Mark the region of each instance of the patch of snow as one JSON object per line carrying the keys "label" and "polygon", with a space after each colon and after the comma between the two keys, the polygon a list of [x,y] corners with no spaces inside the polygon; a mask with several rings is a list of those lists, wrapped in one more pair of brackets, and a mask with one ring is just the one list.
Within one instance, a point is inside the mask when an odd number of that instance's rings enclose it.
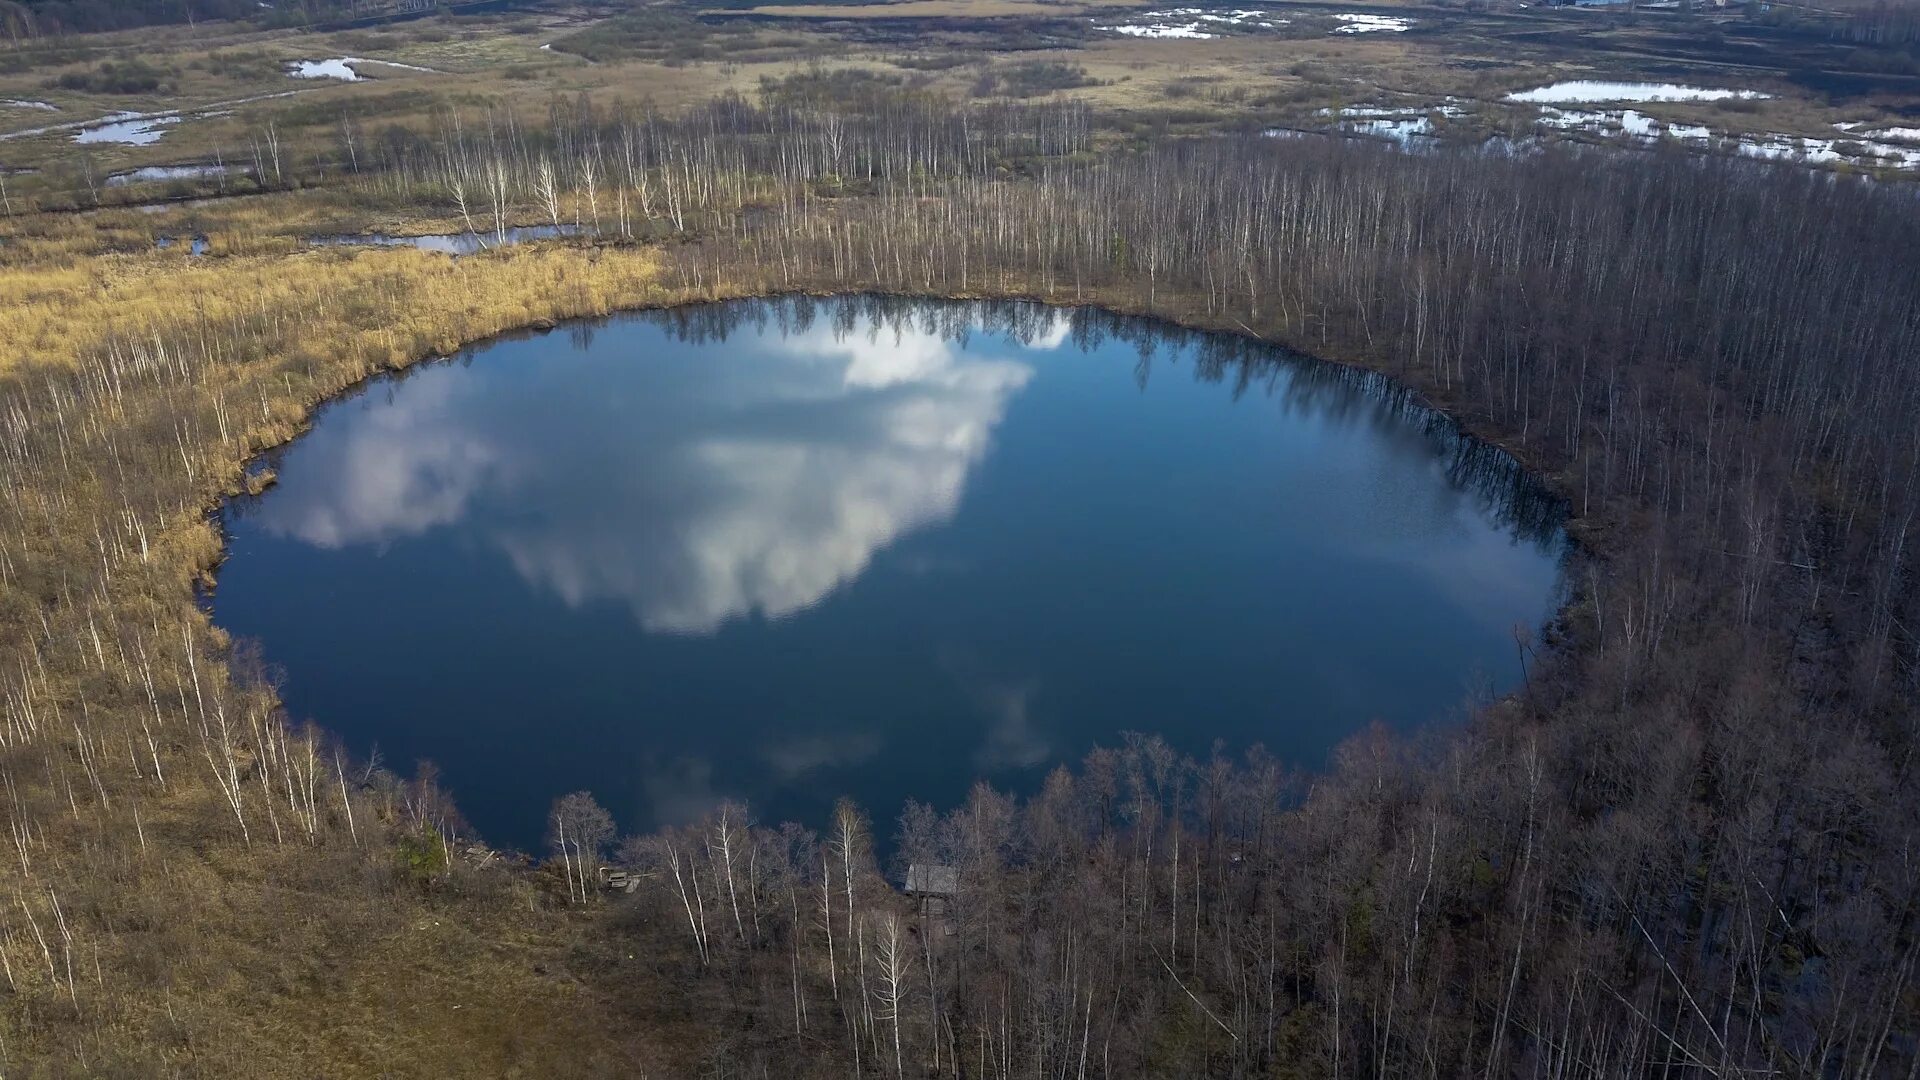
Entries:
{"label": "patch of snow", "polygon": [[1920,142],[1920,127],[1897,126],[1876,128],[1869,128],[1865,122],[1835,124],[1837,129],[1875,140],[1886,140]]}
{"label": "patch of snow", "polygon": [[1434,132],[1433,125],[1429,118],[1423,116],[1412,118],[1378,118],[1345,122],[1341,125],[1343,129],[1358,133],[1380,137],[1405,145],[1415,138],[1432,136]]}
{"label": "patch of snow", "polygon": [[[1814,165],[1846,163],[1879,168],[1920,169],[1920,146],[1901,145],[1870,138],[1885,133],[1881,130],[1866,131],[1851,139],[1822,139],[1775,133],[1758,136],[1736,136],[1717,133],[1703,125],[1666,123],[1632,110],[1579,111],[1546,107],[1537,121],[1543,126],[1568,131],[1584,131],[1602,135],[1618,135],[1642,144],[1654,143],[1663,137],[1693,143],[1722,145],[1737,156]],[[1835,125],[1845,132],[1854,130],[1846,125]]]}
{"label": "patch of snow", "polygon": [[1451,97],[1440,103],[1415,107],[1401,107],[1367,104],[1334,108],[1324,108],[1317,110],[1316,115],[1327,117],[1337,117],[1355,119],[1411,118],[1436,114],[1451,118],[1464,115],[1466,110]]}
{"label": "patch of snow", "polygon": [[1290,21],[1259,9],[1210,9],[1184,7],[1141,12],[1126,23],[1096,27],[1102,30],[1136,37],[1190,39],[1209,39],[1222,36],[1224,31],[1273,29]]}
{"label": "patch of snow", "polygon": [[1632,110],[1610,111],[1587,111],[1546,108],[1538,119],[1538,123],[1564,130],[1585,130],[1603,134],[1616,129],[1627,135],[1641,139],[1653,139],[1658,137],[1661,125],[1657,119]]}
{"label": "patch of snow", "polygon": [[444,73],[437,69],[390,60],[348,57],[348,62],[356,64],[371,64],[411,71],[433,74]]}
{"label": "patch of snow", "polygon": [[1771,95],[1756,91],[1694,87],[1673,84],[1634,83],[1582,80],[1571,80],[1506,95],[1504,101],[1537,104],[1580,104],[1614,102],[1668,102],[1766,99]]}
{"label": "patch of snow", "polygon": [[1210,39],[1220,35],[1203,32],[1197,23],[1173,25],[1120,25],[1102,28],[1128,36],[1156,38]]}
{"label": "patch of snow", "polygon": [[[1815,166],[1842,164],[1866,168],[1920,173],[1920,127],[1870,127],[1870,121],[1835,125],[1846,136],[1830,139],[1776,133],[1737,135],[1699,124],[1671,122],[1635,109],[1570,109],[1542,106],[1535,121],[1542,131],[1584,132],[1601,138],[1593,143],[1557,143],[1569,153],[1616,153],[1620,148],[1652,149],[1667,139],[1696,151],[1715,150],[1742,157]],[[1278,138],[1363,136],[1381,139],[1404,151],[1419,153],[1443,152],[1448,144],[1435,119],[1466,115],[1467,110],[1452,97],[1424,107],[1366,103],[1317,109],[1314,115],[1332,121],[1332,128],[1270,128],[1264,134]],[[1494,136],[1474,146],[1461,142],[1452,144],[1490,156],[1517,156],[1539,152],[1553,140],[1537,136]]]}
{"label": "patch of snow", "polygon": [[1825,164],[1845,159],[1836,149],[1834,140],[1815,139],[1782,135],[1770,135],[1763,139],[1741,137],[1735,145],[1735,152],[1743,156],[1772,160],[1785,160],[1816,164]]}
{"label": "patch of snow", "polygon": [[[1867,167],[1900,169],[1905,170],[1920,167],[1920,147],[1873,142],[1864,144],[1850,160],[1856,164]],[[1852,150],[1849,146],[1842,151]]]}
{"label": "patch of snow", "polygon": [[1401,17],[1356,13],[1340,13],[1332,16],[1342,24],[1332,32],[1352,34],[1374,32],[1405,32],[1411,28],[1413,20]]}
{"label": "patch of snow", "polygon": [[1661,127],[1661,122],[1650,116],[1631,110],[1625,110],[1620,113],[1618,120],[1622,129],[1626,134],[1639,138],[1651,139],[1657,138]]}
{"label": "patch of snow", "polygon": [[301,60],[292,62],[288,72],[291,77],[306,79],[335,79],[348,82],[361,81],[362,77],[350,66],[350,58],[336,58],[321,60]]}
{"label": "patch of snow", "polygon": [[391,61],[348,56],[320,60],[299,60],[290,63],[288,73],[291,77],[306,79],[333,79],[350,82],[363,81],[366,77],[359,73],[357,65],[377,65],[405,70],[436,74],[435,69]]}
{"label": "patch of snow", "polygon": [[1862,139],[1833,140],[1775,134],[1760,138],[1740,138],[1735,144],[1734,151],[1742,156],[1816,164],[1844,162],[1867,167],[1907,169],[1920,168],[1920,147],[1904,146]]}
{"label": "patch of snow", "polygon": [[22,99],[8,99],[0,98],[0,105],[46,111],[58,111],[58,107],[50,103],[41,101]]}

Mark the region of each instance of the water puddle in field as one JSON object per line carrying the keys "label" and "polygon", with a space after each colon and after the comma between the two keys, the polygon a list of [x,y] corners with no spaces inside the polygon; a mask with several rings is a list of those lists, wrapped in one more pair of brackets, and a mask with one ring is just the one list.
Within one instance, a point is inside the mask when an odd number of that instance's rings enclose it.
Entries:
{"label": "water puddle in field", "polygon": [[205,163],[194,163],[143,167],[111,174],[106,181],[109,187],[128,186],[141,183],[181,181],[222,178],[238,171],[235,167],[221,164]]}
{"label": "water puddle in field", "polygon": [[111,115],[103,122],[81,128],[74,136],[74,142],[82,144],[115,144],[141,146],[154,144],[165,134],[164,127],[180,122],[181,116],[177,114],[146,114],[124,113]]}
{"label": "water puddle in field", "polygon": [[1384,139],[1410,149],[1417,141],[1433,139],[1437,133],[1435,118],[1456,119],[1465,115],[1465,109],[1452,98],[1425,108],[1412,108],[1369,104],[1317,110],[1315,116],[1334,120],[1336,129],[1341,132]]}
{"label": "water puddle in field", "polygon": [[24,138],[55,132],[75,132],[73,141],[84,144],[151,145],[165,134],[164,128],[188,119],[202,119],[230,115],[232,108],[255,102],[288,97],[307,92],[303,90],[289,90],[212,103],[188,109],[165,110],[151,113],[118,112],[99,117],[1,133],[0,141]]}
{"label": "water puddle in field", "polygon": [[402,236],[380,233],[327,235],[310,237],[308,243],[319,246],[353,246],[412,247],[420,250],[441,252],[453,255],[467,255],[491,248],[538,240],[577,235],[583,232],[579,226],[563,224],[515,227],[500,231]]}

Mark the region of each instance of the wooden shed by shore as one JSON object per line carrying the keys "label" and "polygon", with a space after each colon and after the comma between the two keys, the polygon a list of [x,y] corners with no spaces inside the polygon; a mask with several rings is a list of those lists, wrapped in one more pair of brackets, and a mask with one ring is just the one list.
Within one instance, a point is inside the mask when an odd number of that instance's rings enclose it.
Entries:
{"label": "wooden shed by shore", "polygon": [[955,932],[949,917],[949,903],[958,893],[959,874],[956,867],[948,865],[912,863],[908,868],[904,881],[905,893],[917,899],[920,917],[938,922],[947,935]]}

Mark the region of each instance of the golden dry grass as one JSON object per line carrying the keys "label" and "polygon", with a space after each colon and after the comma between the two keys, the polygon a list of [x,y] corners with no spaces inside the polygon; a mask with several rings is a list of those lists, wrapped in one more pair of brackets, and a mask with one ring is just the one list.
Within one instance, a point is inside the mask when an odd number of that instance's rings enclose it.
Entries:
{"label": "golden dry grass", "polygon": [[[0,76],[0,96],[54,100],[64,113],[0,108],[0,129],[18,129],[93,117],[118,109],[190,108],[252,95],[298,91],[298,96],[243,103],[226,116],[196,118],[174,125],[153,146],[73,146],[70,131],[0,142],[0,161],[45,172],[7,180],[25,201],[72,199],[83,155],[96,176],[134,166],[208,160],[243,161],[270,121],[295,155],[335,155],[343,115],[371,131],[391,124],[421,130],[448,107],[542,113],[554,96],[590,95],[678,108],[730,93],[754,95],[761,85],[820,65],[882,67],[929,92],[964,101],[985,72],[1042,58],[1082,66],[1093,83],[1063,93],[1124,114],[1176,114],[1187,126],[1243,122],[1308,126],[1319,108],[1373,103],[1420,108],[1454,97],[1481,115],[1467,124],[1482,133],[1531,130],[1534,112],[1500,103],[1508,90],[1564,77],[1634,78],[1651,70],[1639,49],[1672,36],[1667,22],[1626,28],[1549,13],[1525,23],[1422,7],[1416,34],[1329,34],[1325,7],[1294,7],[1290,30],[1199,40],[1123,38],[1097,34],[1039,53],[996,46],[987,28],[1024,18],[1081,19],[1090,26],[1144,4],[1146,0],[902,0],[896,3],[771,5],[709,14],[751,16],[754,29],[714,38],[726,51],[719,59],[605,58],[597,63],[546,46],[594,24],[600,17],[586,10],[488,19],[430,19],[378,28],[306,34],[218,25],[86,38],[84,61]],[[1880,99],[1835,104],[1759,72],[1712,69],[1712,79],[1776,92],[1774,100],[1744,104],[1740,111],[1686,104],[1652,106],[1648,115],[1725,132],[1832,137],[1834,124],[1847,121],[1903,122],[1912,118]],[[73,94],[44,87],[51,75],[135,52],[158,55],[180,71],[177,90],[166,95]],[[346,55],[384,58],[436,68],[436,74],[370,66],[361,83],[299,82],[282,73],[287,60]],[[926,45],[890,44],[844,31],[845,23],[871,18],[928,20]],[[962,63],[939,70],[887,63],[921,51],[957,53]],[[975,19],[983,34],[958,33]]]}
{"label": "golden dry grass", "polygon": [[[80,1075],[145,1075],[154,1070],[223,1076],[550,1075],[649,1068],[668,1076],[690,1065],[672,1043],[673,1019],[610,1039],[622,1021],[567,965],[595,916],[551,905],[535,878],[498,869],[462,871],[434,891],[389,879],[401,817],[388,796],[357,794],[357,835],[335,814],[312,845],[300,833],[278,841],[258,818],[251,842],[242,840],[189,745],[161,748],[169,784],[143,783],[38,819],[32,879],[11,882],[30,893],[57,890],[74,929],[78,974],[48,973],[33,942],[19,932],[1,941],[12,992],[0,997],[0,1070],[60,1060]],[[239,483],[244,453],[293,438],[316,402],[382,369],[400,367],[511,328],[684,299],[684,291],[661,281],[658,256],[645,250],[533,245],[460,259],[408,249],[270,249],[285,238],[266,232],[226,232],[234,248],[262,253],[191,259],[173,252],[99,253],[103,231],[70,214],[10,225],[0,277],[0,381],[98,354],[110,336],[188,347],[206,329],[248,328],[218,345],[190,393],[247,405],[228,414],[246,426],[239,438],[140,451],[153,468],[187,471],[194,493],[152,533],[150,550],[116,575],[100,601],[162,641],[190,632],[210,652],[198,678],[212,688],[228,685],[221,634],[195,606],[192,585],[219,558],[220,540],[204,509]],[[14,491],[16,499],[56,502],[74,521],[112,518],[107,495],[84,471],[63,474],[59,491]],[[55,665],[48,669],[43,692],[64,697],[130,674]],[[294,216],[306,196],[275,199],[238,217]],[[96,704],[91,723],[103,734],[114,727]],[[108,233],[144,224],[122,213]],[[622,988],[645,1001],[652,988]]]}

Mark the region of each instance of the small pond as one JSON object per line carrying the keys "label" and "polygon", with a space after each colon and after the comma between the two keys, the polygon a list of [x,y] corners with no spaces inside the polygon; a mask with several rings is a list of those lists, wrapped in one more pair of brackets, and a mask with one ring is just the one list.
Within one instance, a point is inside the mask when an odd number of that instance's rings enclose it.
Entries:
{"label": "small pond", "polygon": [[102,122],[78,128],[73,138],[75,143],[92,144],[149,145],[158,141],[165,133],[164,128],[180,122],[181,116],[177,114],[149,114],[121,113],[108,116]]}
{"label": "small pond", "polygon": [[413,235],[395,235],[383,233],[329,234],[309,238],[309,243],[321,246],[355,246],[412,247],[416,249],[458,255],[472,254],[494,247],[579,234],[582,230],[572,224],[511,227],[498,231]]}
{"label": "small pond", "polygon": [[591,788],[627,830],[686,820],[728,796],[746,799],[761,820],[821,823],[840,794],[862,802],[887,837],[905,798],[955,804],[977,777],[1031,791],[1050,768],[1133,731],[1157,733],[1194,755],[1261,744],[1288,762],[1319,767],[1336,744],[1377,721],[1399,730],[1458,720],[1463,703],[1519,685],[1517,637],[1546,620],[1560,601],[1561,509],[1503,454],[1471,440],[1379,379],[1244,342],[1086,310],[851,298],[728,303],[622,317],[499,341],[374,383],[328,407],[275,461],[278,485],[224,513],[231,550],[210,603],[221,626],[258,641],[291,709],[405,772],[429,758],[471,822],[495,842],[538,846],[547,805],[565,791]]}
{"label": "small pond", "polygon": [[221,179],[239,171],[236,167],[217,163],[190,163],[170,165],[147,166],[110,174],[107,179],[107,187],[131,186],[137,184]]}

